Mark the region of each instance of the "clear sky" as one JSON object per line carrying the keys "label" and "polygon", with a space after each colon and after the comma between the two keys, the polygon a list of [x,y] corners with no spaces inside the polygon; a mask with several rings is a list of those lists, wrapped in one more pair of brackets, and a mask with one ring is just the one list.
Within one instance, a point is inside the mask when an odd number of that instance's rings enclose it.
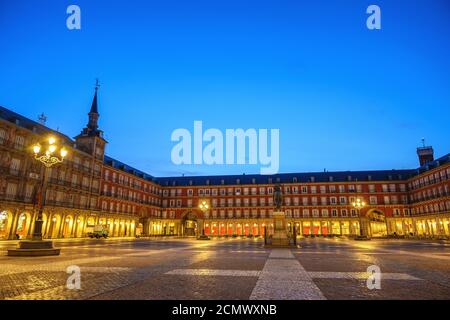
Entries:
{"label": "clear sky", "polygon": [[[77,135],[86,124],[96,77],[100,79],[99,103],[100,125],[108,141],[107,154],[155,176],[182,175],[259,173],[259,166],[174,166],[171,161],[171,133],[178,128],[193,130],[193,120],[202,120],[205,128],[280,128],[280,172],[336,170],[397,169],[418,167],[415,150],[423,136],[434,146],[436,157],[450,152],[449,120],[450,116],[450,2],[446,0],[370,1],[357,0],[335,1],[262,1],[231,0],[177,1],[10,0],[0,0],[0,105],[33,119],[43,111],[48,117],[47,125],[71,136]],[[366,9],[371,3],[381,6],[382,30],[368,31]],[[81,7],[81,30],[68,30],[66,9],[71,3]]]}

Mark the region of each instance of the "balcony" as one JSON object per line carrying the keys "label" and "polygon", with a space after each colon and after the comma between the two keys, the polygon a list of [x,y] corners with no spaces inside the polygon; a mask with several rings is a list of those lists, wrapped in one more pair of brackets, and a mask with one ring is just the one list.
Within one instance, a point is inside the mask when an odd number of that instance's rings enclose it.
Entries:
{"label": "balcony", "polygon": [[75,203],[67,201],[50,200],[46,200],[45,202],[45,206],[51,206],[69,208],[79,209],[92,210],[97,210],[100,208],[96,205],[94,205]]}
{"label": "balcony", "polygon": [[448,196],[450,195],[450,192],[445,192],[445,191],[440,194],[432,195],[423,197],[423,196],[419,198],[410,200],[409,203],[412,204],[418,203],[421,202],[425,202],[425,201],[437,199]]}
{"label": "balcony", "polygon": [[71,182],[66,180],[54,178],[50,178],[46,181],[49,183],[54,185],[58,185],[62,186],[71,187]]}
{"label": "balcony", "polygon": [[8,201],[17,202],[28,203],[32,203],[33,199],[32,199],[31,195],[15,194],[0,194],[0,201]]}
{"label": "balcony", "polygon": [[20,169],[10,168],[12,167],[6,166],[1,166],[0,169],[0,174],[3,175],[18,177],[24,176],[23,175],[24,171]]}

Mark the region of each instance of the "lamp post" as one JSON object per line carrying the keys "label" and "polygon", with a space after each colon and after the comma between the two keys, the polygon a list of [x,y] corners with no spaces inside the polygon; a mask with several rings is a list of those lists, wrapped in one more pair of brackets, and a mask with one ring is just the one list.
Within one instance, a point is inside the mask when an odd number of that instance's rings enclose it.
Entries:
{"label": "lamp post", "polygon": [[361,209],[363,209],[366,205],[366,204],[361,198],[357,198],[352,204],[353,208],[355,208],[357,211],[359,218],[360,235],[355,238],[358,240],[369,240],[369,237],[366,235],[364,235],[363,222],[361,214]]}
{"label": "lamp post", "polygon": [[[209,210],[210,206],[208,202],[209,201],[203,200],[199,202],[198,208],[204,213],[205,213]],[[198,240],[210,240],[210,239],[206,234],[205,236],[205,232],[204,227],[202,222],[202,233],[198,238]]]}
{"label": "lamp post", "polygon": [[19,242],[18,248],[8,250],[8,255],[13,256],[40,256],[59,255],[60,250],[53,247],[53,241],[43,241],[42,237],[43,215],[43,209],[45,202],[45,192],[47,176],[47,170],[51,167],[56,164],[62,163],[68,152],[66,148],[58,143],[55,137],[51,136],[46,140],[32,146],[34,158],[41,163],[43,171],[40,187],[35,193],[33,204],[38,211],[31,240],[26,240]]}

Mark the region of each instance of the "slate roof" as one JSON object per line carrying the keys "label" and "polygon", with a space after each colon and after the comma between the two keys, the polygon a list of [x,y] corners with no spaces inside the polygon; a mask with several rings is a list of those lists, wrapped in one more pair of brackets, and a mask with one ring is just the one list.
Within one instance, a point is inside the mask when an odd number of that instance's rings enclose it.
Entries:
{"label": "slate roof", "polygon": [[379,170],[357,171],[318,172],[300,173],[288,173],[272,175],[226,175],[220,176],[166,177],[159,177],[155,179],[161,186],[188,186],[225,185],[234,185],[239,184],[243,185],[260,184],[292,183],[331,182],[346,182],[369,181],[404,181],[449,162],[450,162],[450,154],[447,155],[428,163],[416,169],[396,170]]}
{"label": "slate roof", "polygon": [[143,179],[153,182],[155,182],[155,177],[152,176],[144,172],[134,168],[120,161],[106,155],[104,157],[104,164],[105,164],[112,167],[134,175]]}
{"label": "slate roof", "polygon": [[66,144],[74,145],[75,142],[68,136],[60,132],[56,131],[41,124],[14,112],[4,107],[0,106],[0,119],[2,119],[34,132],[37,134],[46,134],[50,133],[60,137],[64,140]]}
{"label": "slate roof", "polygon": [[376,171],[351,171],[329,172],[290,173],[271,175],[234,175],[212,176],[180,177],[173,177],[155,178],[163,186],[201,186],[212,185],[234,185],[239,184],[243,185],[260,184],[292,183],[321,182],[344,182],[367,181],[399,181],[408,179],[414,175],[415,170],[380,170]]}

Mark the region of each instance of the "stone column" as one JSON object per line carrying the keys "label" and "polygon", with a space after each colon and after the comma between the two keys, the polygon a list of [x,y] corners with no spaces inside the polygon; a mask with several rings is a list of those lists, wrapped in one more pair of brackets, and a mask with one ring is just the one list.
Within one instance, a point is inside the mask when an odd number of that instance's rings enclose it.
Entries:
{"label": "stone column", "polygon": [[412,232],[415,237],[417,234],[416,221],[413,217],[411,220],[412,228]]}
{"label": "stone column", "polygon": [[60,216],[60,223],[59,227],[58,236],[56,237],[60,238],[64,237],[63,236],[64,227],[66,223],[66,221],[65,223],[66,215],[64,214]]}
{"label": "stone column", "polygon": [[436,224],[436,231],[437,235],[440,235],[438,236],[442,235],[440,221],[436,216],[435,220]]}
{"label": "stone column", "polygon": [[387,218],[385,216],[386,222],[386,229],[387,235],[388,235],[392,234],[391,223],[391,221]]}
{"label": "stone column", "polygon": [[199,219],[198,222],[198,235],[203,235],[204,225],[204,221],[201,219]]}
{"label": "stone column", "polygon": [[30,215],[31,215],[31,222],[27,237],[30,238],[32,237],[34,231],[36,218],[37,218],[37,214],[34,209]]}
{"label": "stone column", "polygon": [[18,209],[16,209],[14,213],[12,212],[11,211],[12,217],[12,221],[9,233],[8,239],[13,240],[14,240],[17,238],[15,237],[18,225],[19,213]]}

